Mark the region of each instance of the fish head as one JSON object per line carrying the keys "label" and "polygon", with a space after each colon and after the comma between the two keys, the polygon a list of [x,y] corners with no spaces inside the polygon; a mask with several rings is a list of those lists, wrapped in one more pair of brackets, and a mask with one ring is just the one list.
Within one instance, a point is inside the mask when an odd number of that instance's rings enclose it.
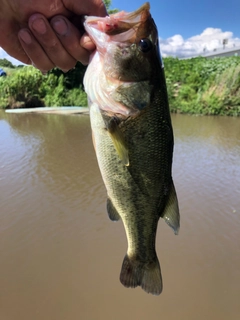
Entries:
{"label": "fish head", "polygon": [[[101,17],[87,17],[84,24],[86,30],[96,47],[97,58],[94,67],[92,67],[92,74],[99,71],[102,77],[96,91],[103,91],[109,95],[114,91],[123,92],[128,85],[128,91],[127,95],[132,95],[131,89],[139,92],[143,86],[140,84],[147,81],[154,82],[159,74],[159,70],[163,68],[160,54],[157,28],[150,13],[150,7],[149,3],[145,3],[144,5],[134,12],[129,13],[122,11],[103,18]],[[116,112],[128,115],[138,111],[144,107],[145,103],[137,103],[137,106],[124,106],[123,101],[115,101],[115,105],[111,107]],[[92,82],[93,75],[91,75],[90,82]],[[108,107],[103,105],[102,110]],[[90,86],[86,85],[87,91]],[[101,100],[98,95],[98,102]],[[139,85],[132,85],[138,83]],[[93,92],[95,90],[88,90]]]}
{"label": "fish head", "polygon": [[104,18],[94,17],[90,17],[86,19],[85,26],[87,31],[94,42],[100,55],[101,60],[105,74],[111,78],[118,79],[122,81],[139,81],[147,79],[152,75],[153,70],[155,67],[153,62],[159,57],[158,35],[156,26],[149,11],[150,8],[148,2],[141,7],[141,8],[136,11],[131,13],[127,13],[123,11]]}

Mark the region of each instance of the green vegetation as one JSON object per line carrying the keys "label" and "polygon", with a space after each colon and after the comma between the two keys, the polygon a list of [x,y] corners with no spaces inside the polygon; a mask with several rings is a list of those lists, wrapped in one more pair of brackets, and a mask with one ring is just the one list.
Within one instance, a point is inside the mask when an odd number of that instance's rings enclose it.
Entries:
{"label": "green vegetation", "polygon": [[4,68],[8,67],[6,68],[14,68],[15,67],[11,62],[4,58],[5,59],[0,59],[0,66],[4,67]]}
{"label": "green vegetation", "polygon": [[[232,57],[209,59],[199,57],[199,58],[180,60],[169,57],[164,59],[165,72],[168,89],[171,112],[213,115],[223,115],[240,116],[240,57]],[[43,106],[87,106],[87,100],[86,94],[83,89],[83,79],[86,67],[78,63],[74,69],[66,73],[56,69],[52,70],[46,75],[42,75],[41,72],[30,66],[25,66],[21,68],[4,68],[9,76],[0,78],[0,107],[5,108]]]}
{"label": "green vegetation", "polygon": [[120,9],[115,9],[117,8],[113,9],[110,9],[111,5],[111,2],[113,1],[109,0],[103,0],[103,1],[105,4],[105,6],[109,14],[117,13],[119,10]]}
{"label": "green vegetation", "polygon": [[31,66],[26,66],[19,68],[12,69],[11,75],[8,69],[7,72],[7,77],[0,78],[0,108],[7,108],[31,107],[50,106],[71,106],[75,105],[82,106],[87,106],[87,99],[86,94],[83,90],[83,78],[86,68],[79,63],[78,63],[75,68],[67,73],[65,73],[55,68],[46,75],[44,75],[38,70]]}
{"label": "green vegetation", "polygon": [[172,112],[199,114],[212,115],[221,115],[240,116],[240,57],[235,57],[231,57],[208,59],[200,57],[191,59],[181,60],[169,57],[164,59],[165,72],[169,96],[170,107]]}

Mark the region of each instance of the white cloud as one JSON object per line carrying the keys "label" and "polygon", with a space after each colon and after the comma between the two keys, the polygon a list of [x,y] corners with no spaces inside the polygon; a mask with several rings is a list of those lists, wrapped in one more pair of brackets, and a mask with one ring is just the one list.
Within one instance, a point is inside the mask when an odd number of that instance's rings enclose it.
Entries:
{"label": "white cloud", "polygon": [[235,46],[240,46],[240,38],[234,38],[232,32],[224,32],[220,29],[216,28],[206,28],[201,34],[185,39],[180,35],[175,35],[165,40],[160,38],[160,44],[161,52],[163,57],[170,56],[175,56],[180,58],[185,57],[197,56],[204,53],[204,49],[206,53],[211,52],[215,49],[219,49],[223,47],[222,43],[223,39],[228,39],[228,44],[227,42],[226,48],[231,48]]}

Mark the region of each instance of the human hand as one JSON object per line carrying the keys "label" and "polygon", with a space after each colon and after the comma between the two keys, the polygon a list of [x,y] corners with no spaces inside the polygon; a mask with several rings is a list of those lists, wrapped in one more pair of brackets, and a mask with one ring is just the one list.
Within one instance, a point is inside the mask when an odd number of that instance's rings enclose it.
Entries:
{"label": "human hand", "polygon": [[50,18],[55,15],[60,14],[70,17],[70,13],[64,6],[62,0],[37,0],[33,1],[29,0],[0,0],[0,8],[1,6],[0,15],[0,46],[12,56],[17,59],[30,65],[31,61],[24,51],[18,38],[18,33],[21,28],[28,28],[28,19],[33,13],[38,12],[44,14],[46,18]]}
{"label": "human hand", "polygon": [[81,15],[90,15],[105,16],[107,13],[102,0],[83,0],[79,1],[71,0],[37,0],[33,3],[29,0],[17,0],[10,6],[9,1],[5,0],[0,0],[3,9],[0,13],[0,31],[1,33],[0,44],[4,50],[17,59],[27,64],[33,64],[42,71],[45,72],[56,66],[66,71],[72,68],[78,60],[85,64],[88,62],[89,54],[88,50],[92,50],[94,47],[89,38],[84,34],[83,27],[81,29]]}

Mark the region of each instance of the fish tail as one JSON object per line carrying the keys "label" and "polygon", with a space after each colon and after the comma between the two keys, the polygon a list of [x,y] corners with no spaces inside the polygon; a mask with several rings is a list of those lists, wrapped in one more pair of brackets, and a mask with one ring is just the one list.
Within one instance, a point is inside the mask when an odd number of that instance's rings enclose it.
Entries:
{"label": "fish tail", "polygon": [[138,286],[141,286],[143,290],[154,295],[159,295],[162,291],[162,278],[161,273],[160,266],[157,255],[154,260],[150,262],[142,262],[135,258],[130,258],[127,253],[123,261],[122,268],[120,276],[120,281],[125,287],[129,287],[134,288]]}

